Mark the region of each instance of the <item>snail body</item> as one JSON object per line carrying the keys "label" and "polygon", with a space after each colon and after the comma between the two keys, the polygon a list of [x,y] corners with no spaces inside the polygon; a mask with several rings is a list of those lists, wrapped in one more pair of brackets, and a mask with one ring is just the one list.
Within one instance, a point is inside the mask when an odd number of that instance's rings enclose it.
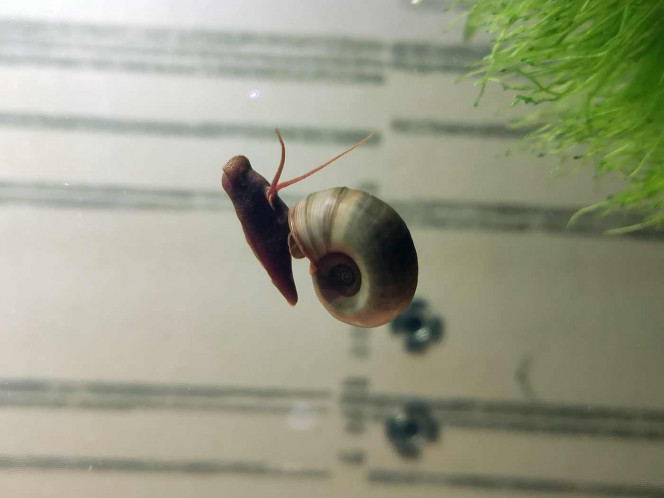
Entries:
{"label": "snail body", "polygon": [[343,322],[360,327],[376,327],[391,321],[403,311],[414,296],[418,278],[418,267],[416,251],[409,231],[404,221],[391,206],[369,193],[344,187],[338,187],[310,194],[289,209],[278,196],[278,190],[305,178],[368,140],[371,135],[336,157],[302,176],[286,182],[278,183],[285,159],[285,147],[277,130],[282,149],[281,162],[272,184],[252,169],[247,157],[235,156],[223,168],[222,185],[232,201],[249,245],[270,276],[274,284],[291,305],[296,305],[297,297],[292,270],[291,256],[297,259],[306,258],[310,260],[310,272],[318,299],[333,317]]}
{"label": "snail body", "polygon": [[409,231],[405,223],[391,206],[369,193],[344,187],[337,187],[309,195],[289,209],[288,219],[290,231],[289,244],[291,255],[296,258],[305,257],[310,260],[313,283],[318,299],[332,316],[343,322],[362,327],[376,327],[392,320],[403,311],[413,297],[417,286],[418,268],[416,251]]}

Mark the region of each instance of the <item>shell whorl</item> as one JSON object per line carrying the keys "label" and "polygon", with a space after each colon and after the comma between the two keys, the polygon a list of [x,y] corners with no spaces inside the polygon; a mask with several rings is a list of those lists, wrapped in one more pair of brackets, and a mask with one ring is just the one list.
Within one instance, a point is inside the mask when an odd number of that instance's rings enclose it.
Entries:
{"label": "shell whorl", "polygon": [[375,327],[393,320],[410,302],[417,286],[418,270],[416,251],[409,231],[405,223],[392,207],[374,196],[365,192],[344,187],[339,187],[311,194],[290,208],[289,219],[291,253],[295,257],[306,257],[312,262],[312,277],[317,296],[328,312],[341,321],[361,327]]}

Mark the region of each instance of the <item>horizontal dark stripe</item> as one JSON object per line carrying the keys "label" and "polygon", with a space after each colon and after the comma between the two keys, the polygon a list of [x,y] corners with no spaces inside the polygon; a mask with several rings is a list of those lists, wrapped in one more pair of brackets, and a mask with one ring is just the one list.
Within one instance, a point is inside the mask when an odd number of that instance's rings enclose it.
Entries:
{"label": "horizontal dark stripe", "polygon": [[494,204],[475,202],[432,201],[422,200],[420,201],[394,201],[391,205],[408,221],[415,226],[429,227],[441,229],[465,229],[516,232],[536,232],[578,236],[604,236],[608,240],[619,240],[625,237],[656,241],[664,240],[664,231],[650,228],[632,232],[619,236],[607,236],[606,231],[615,228],[637,224],[643,220],[642,216],[632,213],[619,213],[603,216],[588,214],[578,219],[569,227],[568,223],[579,208],[562,208],[512,203],[498,203]]}
{"label": "horizontal dark stripe", "polygon": [[60,208],[83,209],[189,210],[223,210],[232,209],[231,203],[221,189],[221,184],[218,191],[159,189],[154,189],[105,185],[101,186],[85,185],[71,185],[30,182],[0,182],[0,203],[13,204],[24,204]]}
{"label": "horizontal dark stripe", "polygon": [[344,83],[383,83],[384,76],[370,67],[356,69],[330,64],[293,65],[284,60],[274,60],[271,65],[229,63],[223,64],[210,62],[198,63],[177,60],[157,61],[74,56],[33,54],[15,55],[0,53],[0,64],[13,65],[51,66],[69,69],[87,69],[101,71],[121,71],[135,73],[152,73],[169,75],[203,77],[259,78],[275,80],[310,81],[322,81]]}
{"label": "horizontal dark stripe", "polygon": [[380,41],[346,37],[314,36],[287,34],[194,29],[151,27],[124,25],[97,24],[78,22],[37,21],[30,19],[0,19],[0,33],[6,38],[11,37],[18,40],[26,39],[56,41],[61,39],[75,44],[82,41],[117,42],[139,46],[184,47],[202,47],[207,48],[233,46],[245,47],[256,46],[293,48],[340,54],[345,53],[362,53],[367,54],[378,53],[383,50],[383,45]]}
{"label": "horizontal dark stripe", "polygon": [[506,491],[548,493],[577,493],[598,496],[619,496],[639,498],[664,498],[664,487],[645,484],[632,484],[596,483],[556,479],[543,479],[515,476],[506,476],[483,474],[462,474],[374,469],[368,471],[368,480],[373,483],[396,485],[432,485],[471,488],[487,491],[505,492]]}
{"label": "horizontal dark stripe", "polygon": [[[656,410],[586,405],[573,405],[537,402],[538,403],[503,400],[485,400],[469,398],[452,398],[448,399],[430,399],[426,400],[434,416],[445,426],[461,428],[529,432],[574,436],[580,435],[598,437],[639,439],[655,441],[664,439],[664,410]],[[374,394],[368,392],[345,390],[341,399],[344,413],[357,417],[361,414],[377,422],[382,422],[388,416],[399,410],[412,397],[400,395]]]}
{"label": "horizontal dark stripe", "polygon": [[490,48],[485,46],[459,45],[437,45],[418,43],[398,42],[392,45],[392,67],[397,70],[421,73],[463,73],[469,71],[471,63],[479,61],[489,52]]}
{"label": "horizontal dark stripe", "polygon": [[660,424],[624,423],[605,423],[593,421],[581,421],[577,422],[566,420],[556,420],[542,419],[538,417],[525,417],[491,418],[479,416],[465,417],[443,415],[439,417],[445,425],[468,429],[481,429],[536,433],[566,436],[579,436],[605,438],[630,439],[648,441],[664,441],[664,427]]}
{"label": "horizontal dark stripe", "polygon": [[[568,228],[568,222],[577,209],[573,208],[559,208],[501,203],[493,204],[468,201],[414,200],[389,202],[411,227],[438,229],[552,233],[564,235],[603,236],[608,229],[637,223],[642,219],[635,215],[583,216]],[[198,190],[154,189],[108,185],[70,185],[36,182],[6,182],[0,182],[0,204],[24,204],[37,206],[72,209],[176,210],[228,210],[232,207],[227,197],[221,190]],[[664,231],[646,229],[622,236],[654,241],[664,240]],[[290,205],[302,198],[285,192],[283,199]],[[270,134],[265,127],[265,138],[273,139],[273,129]],[[364,132],[352,132],[358,136]],[[608,241],[616,237],[606,236]]]}
{"label": "horizontal dark stripe", "polygon": [[465,72],[469,63],[480,60],[487,48],[468,45],[440,45],[406,42],[399,42],[389,45],[379,41],[338,37],[310,36],[172,29],[6,20],[0,23],[0,64],[50,66],[68,69],[84,69],[208,77],[259,78],[297,81],[343,83],[384,83],[387,68],[402,71],[456,73]]}
{"label": "horizontal dark stripe", "polygon": [[394,119],[391,124],[391,128],[398,133],[410,135],[457,136],[499,139],[519,139],[524,137],[528,131],[510,128],[504,125],[496,124],[477,124],[439,121],[426,119]]}
{"label": "horizontal dark stripe", "polygon": [[97,394],[150,395],[192,397],[204,396],[212,398],[228,396],[238,396],[296,398],[309,398],[324,399],[329,397],[330,393],[328,389],[268,387],[226,386],[191,384],[169,384],[126,382],[83,381],[38,379],[0,379],[0,390],[15,392],[19,391],[35,393],[72,392],[85,392]]}
{"label": "horizontal dark stripe", "polygon": [[[194,137],[204,139],[211,139],[240,136],[273,140],[275,126],[237,123],[210,122],[196,122],[119,118],[103,116],[72,114],[52,114],[0,112],[0,127],[51,129],[61,131],[116,133],[123,134],[139,134]],[[393,120],[391,126],[397,133],[421,135],[435,134],[476,138],[493,138],[522,137],[525,132],[511,129],[501,125],[487,125],[451,122],[435,122],[424,120]],[[320,143],[355,143],[368,135],[372,131],[367,129],[340,129],[305,126],[287,126],[278,128],[286,140]],[[378,132],[367,144],[378,144],[383,139]]]}
{"label": "horizontal dark stripe", "polygon": [[[619,439],[628,439],[657,442],[664,440],[664,426],[660,424],[643,423],[639,422],[629,423],[594,421],[575,421],[533,416],[500,416],[485,414],[473,414],[449,413],[437,409],[434,414],[436,419],[445,426],[466,429],[473,429],[546,434],[550,435],[575,437],[580,436],[589,437]],[[381,423],[396,410],[379,409],[368,413],[372,420]]]}
{"label": "horizontal dark stripe", "polygon": [[[204,139],[217,139],[221,137],[243,137],[276,140],[275,130],[276,126],[234,123],[169,121],[145,120],[106,117],[89,115],[53,115],[49,114],[0,112],[0,126],[16,128],[44,129],[71,132],[97,132],[102,133],[192,137]],[[302,126],[277,126],[285,140],[312,143],[353,144],[366,137],[372,130],[321,128]],[[374,133],[373,138],[368,141],[366,145],[373,145],[381,141],[380,133]]]}
{"label": "horizontal dark stripe", "polygon": [[[74,57],[81,53],[114,54],[124,56],[161,56],[172,59],[179,58],[194,59],[201,59],[219,62],[225,60],[229,60],[246,65],[251,65],[256,63],[281,65],[285,63],[305,66],[309,65],[313,66],[325,64],[336,66],[340,69],[357,67],[365,69],[369,68],[382,69],[384,64],[381,59],[362,56],[345,55],[324,55],[277,53],[266,52],[252,51],[230,51],[226,48],[176,48],[160,46],[134,46],[110,44],[106,45],[100,44],[73,43],[22,39],[5,39],[0,36],[0,47],[9,48],[9,55],[29,55],[31,51],[42,50],[50,55],[55,54],[66,55]],[[13,54],[11,48],[16,48]]]}
{"label": "horizontal dark stripe", "polygon": [[[40,409],[63,410],[98,411],[118,412],[139,410],[146,411],[201,412],[230,412],[257,415],[285,416],[290,415],[296,417],[299,406],[294,402],[287,403],[262,400],[256,400],[250,403],[221,400],[172,399],[134,396],[76,397],[61,396],[55,399],[36,396],[17,395],[11,400],[4,399],[0,400],[0,409]],[[318,403],[307,403],[306,409],[307,413],[306,417],[321,416],[329,411],[328,407]]]}
{"label": "horizontal dark stripe", "polygon": [[51,456],[24,456],[0,455],[0,470],[74,471],[97,472],[144,473],[199,474],[203,475],[218,474],[232,474],[273,477],[287,477],[305,479],[324,479],[330,476],[330,470],[302,467],[273,465],[261,462],[244,461],[190,460],[170,460],[119,458],[85,457]]}
{"label": "horizontal dark stripe", "polygon": [[384,46],[379,42],[338,37],[303,36],[196,30],[184,30],[122,26],[108,26],[73,23],[27,22],[6,21],[0,25],[0,64],[50,66],[71,69],[85,69],[205,77],[259,78],[275,80],[306,81],[324,81],[336,83],[382,83],[384,79]]}
{"label": "horizontal dark stripe", "polygon": [[131,383],[29,379],[6,379],[0,381],[0,408],[56,408],[77,409],[122,410],[133,409],[156,410],[236,411],[271,414],[283,414],[290,413],[304,402],[311,412],[319,414],[327,411],[326,401],[330,396],[329,391],[322,389],[293,389],[278,387],[254,387]]}
{"label": "horizontal dark stripe", "polygon": [[[427,404],[433,408],[453,412],[484,413],[488,414],[540,416],[590,420],[641,421],[655,422],[664,424],[664,410],[631,408],[584,404],[571,404],[521,401],[513,400],[489,400],[473,398],[427,398]],[[378,393],[372,393],[367,390],[366,394],[348,397],[344,400],[350,403],[363,404],[380,407],[389,407],[400,405],[413,398],[412,396]],[[418,397],[414,399],[424,399]]]}

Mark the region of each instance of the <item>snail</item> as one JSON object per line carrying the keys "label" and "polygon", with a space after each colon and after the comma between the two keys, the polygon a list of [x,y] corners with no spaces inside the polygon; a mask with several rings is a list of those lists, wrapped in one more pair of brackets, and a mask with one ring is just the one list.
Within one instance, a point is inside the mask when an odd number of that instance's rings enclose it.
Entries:
{"label": "snail", "polygon": [[250,247],[288,303],[294,306],[298,299],[292,269],[292,259],[308,258],[310,262],[310,272],[318,299],[333,317],[347,324],[367,328],[380,326],[396,318],[413,299],[418,282],[418,261],[411,235],[404,221],[391,206],[369,193],[345,187],[337,187],[310,194],[290,208],[277,196],[280,190],[306,178],[369,140],[370,135],[335,157],[306,173],[288,181],[279,183],[285,160],[285,146],[279,131],[275,129],[281,148],[281,160],[271,184],[253,169],[248,159],[242,155],[231,158],[222,169],[222,186],[232,202]]}

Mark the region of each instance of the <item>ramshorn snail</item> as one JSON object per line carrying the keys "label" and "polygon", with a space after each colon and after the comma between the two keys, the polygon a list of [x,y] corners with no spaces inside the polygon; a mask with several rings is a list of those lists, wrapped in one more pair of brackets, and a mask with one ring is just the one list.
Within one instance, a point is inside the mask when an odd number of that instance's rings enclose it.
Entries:
{"label": "ramshorn snail", "polygon": [[326,166],[368,140],[371,135],[322,165],[297,178],[278,184],[285,160],[285,146],[277,130],[281,148],[281,161],[272,184],[251,168],[248,158],[236,155],[223,167],[222,186],[230,197],[242,226],[248,243],[276,286],[291,305],[295,305],[298,299],[293,276],[291,258],[309,258],[310,271],[318,298],[329,313],[340,321],[360,327],[376,327],[391,321],[404,310],[414,295],[417,286],[418,272],[417,254],[409,231],[404,221],[391,206],[369,193],[344,187],[339,187],[312,193],[289,209],[277,194],[279,190],[303,179]]}

